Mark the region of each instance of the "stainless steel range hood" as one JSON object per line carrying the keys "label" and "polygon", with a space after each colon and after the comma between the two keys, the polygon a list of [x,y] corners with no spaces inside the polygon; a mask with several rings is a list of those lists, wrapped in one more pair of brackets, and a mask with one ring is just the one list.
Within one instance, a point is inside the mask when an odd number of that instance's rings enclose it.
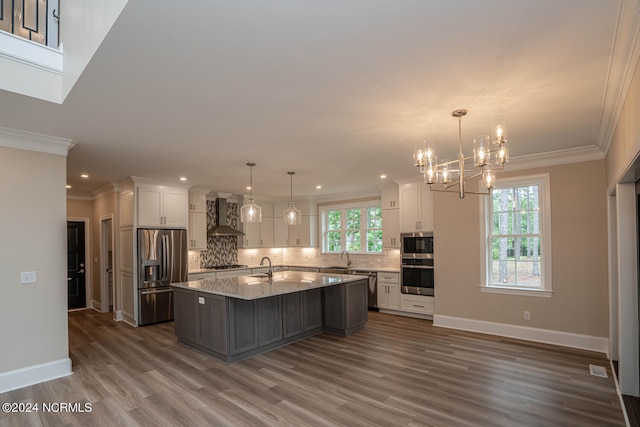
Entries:
{"label": "stainless steel range hood", "polygon": [[218,224],[208,231],[208,235],[219,236],[243,236],[245,233],[242,232],[233,228],[227,224],[227,202],[226,198],[217,198],[215,203],[216,213]]}

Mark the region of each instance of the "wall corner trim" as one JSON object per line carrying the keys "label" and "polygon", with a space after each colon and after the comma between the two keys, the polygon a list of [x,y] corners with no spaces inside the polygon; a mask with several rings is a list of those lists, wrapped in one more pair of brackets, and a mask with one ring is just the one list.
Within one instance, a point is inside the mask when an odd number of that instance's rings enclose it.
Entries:
{"label": "wall corner trim", "polygon": [[73,374],[71,359],[67,357],[62,359],[18,369],[11,371],[0,373],[0,394],[25,387],[48,381]]}
{"label": "wall corner trim", "polygon": [[609,357],[608,348],[608,338],[585,335],[553,330],[536,328],[477,320],[436,314],[433,321],[434,326],[488,334],[567,347],[604,353]]}

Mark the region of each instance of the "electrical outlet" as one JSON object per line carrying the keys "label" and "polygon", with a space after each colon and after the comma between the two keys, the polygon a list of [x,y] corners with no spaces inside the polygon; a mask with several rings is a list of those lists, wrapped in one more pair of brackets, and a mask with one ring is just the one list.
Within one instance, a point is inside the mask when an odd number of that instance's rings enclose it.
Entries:
{"label": "electrical outlet", "polygon": [[37,272],[33,271],[28,271],[30,272],[21,272],[21,284],[25,284],[36,283],[37,281]]}
{"label": "electrical outlet", "polygon": [[530,311],[524,311],[524,320],[528,320],[527,321],[531,320]]}

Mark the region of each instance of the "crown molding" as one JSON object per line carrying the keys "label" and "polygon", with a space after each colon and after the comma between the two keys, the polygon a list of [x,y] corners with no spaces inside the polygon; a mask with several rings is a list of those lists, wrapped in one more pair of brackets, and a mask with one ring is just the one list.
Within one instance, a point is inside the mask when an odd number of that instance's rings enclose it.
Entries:
{"label": "crown molding", "polygon": [[0,146],[40,152],[45,153],[67,156],[68,152],[78,143],[70,139],[54,137],[35,133],[0,127]]}
{"label": "crown molding", "polygon": [[640,57],[640,0],[621,0],[614,36],[603,98],[603,102],[598,131],[598,145],[604,153],[607,153],[613,138],[620,115]]}
{"label": "crown molding", "polygon": [[67,200],[86,201],[90,202],[94,200],[93,199],[92,197],[85,196],[71,195],[66,196]]}
{"label": "crown molding", "polygon": [[[505,167],[504,171],[512,171],[539,168],[591,161],[602,160],[605,158],[605,153],[595,145],[589,146],[539,153],[515,157],[511,157],[508,164]],[[423,175],[417,175],[412,177],[394,180],[396,183],[401,184],[423,182]]]}
{"label": "crown molding", "polygon": [[116,183],[112,183],[110,182],[91,192],[91,199],[93,200],[110,195],[115,194],[118,184]]}
{"label": "crown molding", "polygon": [[519,170],[553,166],[597,160],[601,160],[605,158],[605,153],[594,144],[593,146],[588,146],[554,151],[521,156],[511,158],[505,168],[509,170]]}

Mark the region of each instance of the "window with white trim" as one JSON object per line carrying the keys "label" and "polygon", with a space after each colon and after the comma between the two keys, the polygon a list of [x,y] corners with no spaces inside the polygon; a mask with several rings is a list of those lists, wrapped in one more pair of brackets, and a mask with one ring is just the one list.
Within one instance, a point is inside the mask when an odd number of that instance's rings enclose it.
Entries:
{"label": "window with white trim", "polygon": [[380,200],[355,204],[328,206],[321,208],[322,246],[323,253],[340,253],[344,250],[354,253],[373,253],[380,254],[382,250],[382,212]]}
{"label": "window with white trim", "polygon": [[482,283],[482,290],[486,292],[509,293],[543,296],[551,296],[551,234],[549,180],[548,174],[514,178],[507,178],[497,181],[491,195],[482,199],[483,228],[481,248],[483,262]]}

